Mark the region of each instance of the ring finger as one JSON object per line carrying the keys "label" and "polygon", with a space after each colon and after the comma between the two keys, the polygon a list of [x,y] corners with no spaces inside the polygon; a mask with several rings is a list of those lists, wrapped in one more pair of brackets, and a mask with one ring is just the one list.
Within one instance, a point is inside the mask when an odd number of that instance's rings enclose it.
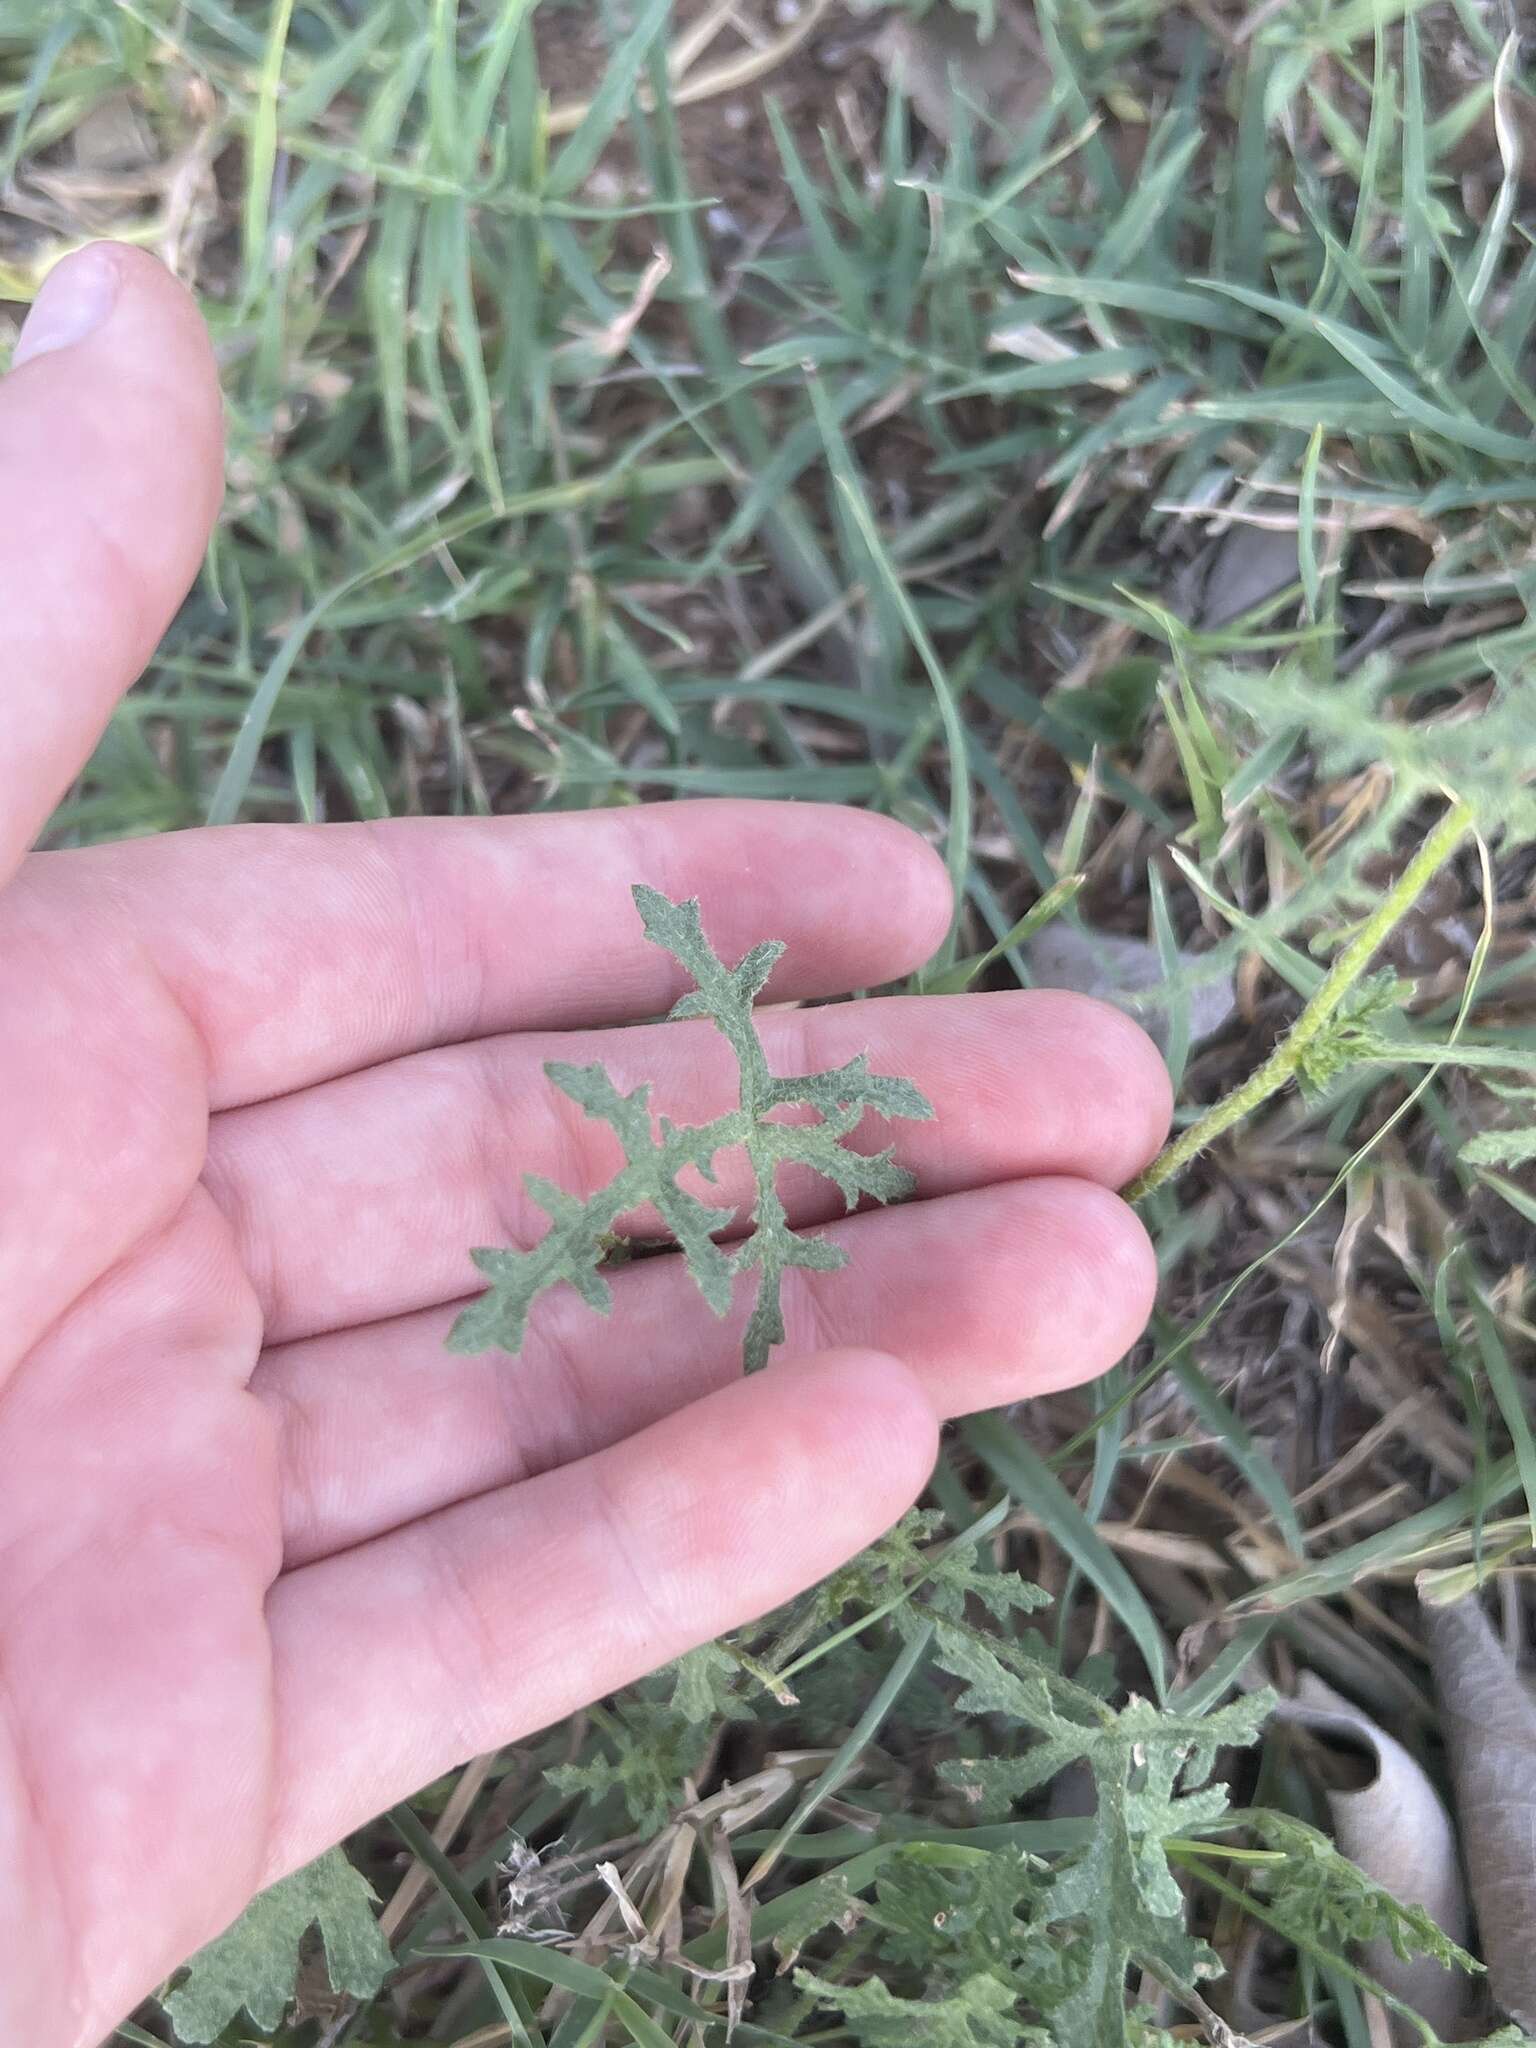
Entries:
{"label": "ring finger", "polygon": [[[269,1350],[252,1384],[278,1426],[285,1556],[290,1567],[353,1545],[459,1500],[604,1450],[740,1375],[740,1336],[750,1290],[742,1283],[731,1317],[717,1322],[698,1297],[679,1259],[664,1256],[616,1272],[614,1316],[604,1322],[563,1288],[542,1300],[521,1356],[446,1357],[441,1347],[456,1309],[437,1309]],[[850,1266],[833,1275],[795,1271],[785,1277],[786,1352],[873,1348],[903,1358],[940,1414],[964,1413],[1087,1379],[1106,1369],[1136,1338],[1148,1312],[1156,1273],[1141,1224],[1112,1193],[1080,1180],[1034,1179],[846,1219],[828,1232],[851,1252]]]}

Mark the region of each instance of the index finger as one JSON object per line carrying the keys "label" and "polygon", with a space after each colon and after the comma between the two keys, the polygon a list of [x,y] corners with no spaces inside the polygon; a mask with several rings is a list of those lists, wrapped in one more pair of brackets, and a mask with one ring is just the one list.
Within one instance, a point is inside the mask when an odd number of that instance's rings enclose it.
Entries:
{"label": "index finger", "polygon": [[268,1098],[411,1051],[506,1031],[600,1025],[657,1016],[689,985],[677,963],[646,939],[629,890],[644,881],[674,898],[700,896],[707,935],[728,964],[765,938],[784,939],[788,949],[766,990],[767,999],[820,997],[885,983],[923,964],[943,938],[951,911],[944,865],[921,837],[881,816],[833,806],[694,799],[657,806],[503,819],[404,819],[362,825],[221,827],[33,858],[26,887],[55,897],[77,947],[98,944],[106,959],[146,955],[198,1028],[208,1055],[210,1100],[215,1110]]}

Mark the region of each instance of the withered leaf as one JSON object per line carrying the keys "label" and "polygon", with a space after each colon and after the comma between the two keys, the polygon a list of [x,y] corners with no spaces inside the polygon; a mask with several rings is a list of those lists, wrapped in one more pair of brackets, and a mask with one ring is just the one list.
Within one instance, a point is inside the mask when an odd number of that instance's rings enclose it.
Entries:
{"label": "withered leaf", "polygon": [[1455,1790],[1464,1856],[1492,1991],[1502,2009],[1528,2031],[1536,2027],[1536,1724],[1536,1706],[1474,1597],[1423,1607]]}

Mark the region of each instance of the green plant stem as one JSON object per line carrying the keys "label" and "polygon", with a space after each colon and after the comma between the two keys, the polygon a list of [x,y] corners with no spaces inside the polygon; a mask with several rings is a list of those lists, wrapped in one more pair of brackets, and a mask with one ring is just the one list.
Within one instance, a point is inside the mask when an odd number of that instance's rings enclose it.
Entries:
{"label": "green plant stem", "polygon": [[1287,1084],[1296,1073],[1309,1046],[1318,1039],[1391,931],[1401,921],[1431,878],[1471,827],[1471,810],[1459,802],[1448,811],[1355,938],[1345,948],[1287,1036],[1252,1074],[1166,1147],[1150,1167],[1125,1190],[1126,1199],[1134,1204],[1171,1180],[1220,1137]]}

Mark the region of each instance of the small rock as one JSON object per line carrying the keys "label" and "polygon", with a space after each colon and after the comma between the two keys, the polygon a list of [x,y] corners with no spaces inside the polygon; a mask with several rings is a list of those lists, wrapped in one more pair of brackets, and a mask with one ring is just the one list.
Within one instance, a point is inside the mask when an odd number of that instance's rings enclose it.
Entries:
{"label": "small rock", "polygon": [[1195,625],[1207,631],[1220,631],[1300,580],[1298,531],[1237,524],[1228,528],[1192,566],[1199,572],[1199,594],[1193,607]]}
{"label": "small rock", "polygon": [[1004,0],[989,37],[981,39],[976,12],[942,2],[919,16],[896,11],[885,24],[872,47],[889,81],[899,81],[923,124],[943,142],[952,139],[955,88],[996,125],[978,138],[982,156],[992,164],[1005,160],[1018,134],[1045,103],[1051,87],[1050,68],[1029,7]]}
{"label": "small rock", "polygon": [[[1171,1008],[1166,996],[1164,967],[1157,949],[1147,942],[1058,921],[1039,933],[1024,950],[1027,964],[1035,986],[1070,990],[1108,1001],[1135,1017],[1166,1055],[1171,1031]],[[1203,980],[1200,955],[1180,953],[1180,965],[1193,979],[1189,994],[1189,1039],[1191,1047],[1214,1035],[1231,1015],[1236,999],[1230,974]]]}
{"label": "small rock", "polygon": [[90,172],[126,172],[140,169],[155,160],[153,138],[136,110],[131,94],[122,91],[98,101],[74,127],[71,143],[77,169]]}

